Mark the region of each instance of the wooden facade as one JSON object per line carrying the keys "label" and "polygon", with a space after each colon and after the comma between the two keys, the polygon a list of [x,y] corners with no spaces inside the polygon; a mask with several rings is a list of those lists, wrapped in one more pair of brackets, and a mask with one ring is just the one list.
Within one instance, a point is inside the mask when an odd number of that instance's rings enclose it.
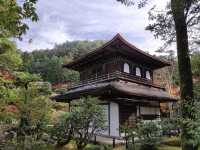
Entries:
{"label": "wooden facade", "polygon": [[[97,96],[102,100],[107,102],[109,107],[108,114],[107,118],[109,118],[109,134],[120,135],[117,130],[119,130],[119,125],[126,125],[130,127],[134,127],[138,119],[151,120],[159,118],[160,114],[160,102],[166,102],[175,101],[176,99],[168,94],[163,87],[161,87],[158,85],[154,84],[153,75],[154,70],[171,65],[165,61],[150,55],[138,49],[134,46],[127,42],[121,35],[117,34],[113,39],[105,44],[101,47],[86,55],[68,64],[63,66],[64,67],[75,70],[80,72],[80,82],[72,84],[68,91],[65,93],[54,97],[57,101],[68,102],[81,97],[90,95],[93,96]],[[111,132],[114,127],[116,131]]]}

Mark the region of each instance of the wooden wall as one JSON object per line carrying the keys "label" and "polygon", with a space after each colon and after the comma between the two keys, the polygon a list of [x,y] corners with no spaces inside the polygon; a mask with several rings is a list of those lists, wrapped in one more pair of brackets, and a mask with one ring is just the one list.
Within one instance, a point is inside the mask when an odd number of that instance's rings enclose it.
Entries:
{"label": "wooden wall", "polygon": [[125,125],[129,127],[135,127],[136,123],[136,106],[132,105],[119,105],[119,111],[120,125]]}
{"label": "wooden wall", "polygon": [[105,58],[105,60],[102,60],[84,68],[82,70],[80,73],[80,80],[87,80],[89,78],[100,76],[104,74],[112,73],[116,71],[120,71],[123,72],[124,68],[124,63],[128,63],[130,67],[130,74],[134,75],[136,74],[135,71],[136,67],[138,67],[142,70],[141,71],[142,78],[144,78],[147,76],[145,75],[147,70],[150,71],[151,79],[153,79],[153,71],[149,68],[146,67],[141,64],[137,64],[132,61],[122,57],[118,56],[114,56],[110,58]]}

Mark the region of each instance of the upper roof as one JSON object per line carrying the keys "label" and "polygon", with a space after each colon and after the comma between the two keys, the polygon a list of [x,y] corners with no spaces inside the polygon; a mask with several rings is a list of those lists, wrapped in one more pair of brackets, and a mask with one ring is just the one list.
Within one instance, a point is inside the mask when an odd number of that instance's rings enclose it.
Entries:
{"label": "upper roof", "polygon": [[62,66],[64,67],[76,70],[78,70],[83,66],[96,61],[99,59],[104,58],[104,56],[107,56],[111,54],[112,53],[116,52],[125,56],[135,61],[137,61],[144,64],[144,63],[148,63],[152,69],[156,69],[171,65],[170,64],[170,63],[157,57],[151,55],[137,48],[133,45],[127,41],[118,33],[114,38],[107,42],[102,46],[91,52],[75,60],[68,64]]}

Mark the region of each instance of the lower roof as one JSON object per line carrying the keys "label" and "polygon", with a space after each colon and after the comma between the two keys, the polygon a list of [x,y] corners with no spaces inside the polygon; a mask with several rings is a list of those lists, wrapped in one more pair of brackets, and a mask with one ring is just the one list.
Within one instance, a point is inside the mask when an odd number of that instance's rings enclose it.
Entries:
{"label": "lower roof", "polygon": [[136,83],[120,80],[118,81],[113,81],[102,83],[95,83],[69,90],[63,94],[58,95],[53,97],[56,101],[65,102],[70,101],[74,99],[78,99],[85,96],[89,96],[88,95],[101,97],[102,96],[108,96],[112,98],[123,97],[127,98],[131,98],[144,99],[154,101],[154,100],[159,101],[167,102],[168,101],[174,101],[178,100],[167,93],[164,89],[138,84]]}

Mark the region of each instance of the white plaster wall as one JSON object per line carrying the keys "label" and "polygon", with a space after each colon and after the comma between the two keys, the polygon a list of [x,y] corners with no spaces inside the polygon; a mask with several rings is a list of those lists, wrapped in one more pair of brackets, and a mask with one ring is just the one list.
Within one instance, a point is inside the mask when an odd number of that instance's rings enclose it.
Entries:
{"label": "white plaster wall", "polygon": [[110,136],[119,136],[119,105],[117,103],[111,102],[110,103]]}
{"label": "white plaster wall", "polygon": [[158,107],[140,107],[140,113],[144,115],[151,114],[149,115],[157,114],[155,115],[160,115],[160,108]]}
{"label": "white plaster wall", "polygon": [[104,132],[103,130],[101,134],[105,135],[109,135],[109,111],[108,113],[109,109],[108,107],[110,106],[107,104],[105,105],[101,105],[102,109],[103,107],[104,113],[105,124],[105,128]]}

